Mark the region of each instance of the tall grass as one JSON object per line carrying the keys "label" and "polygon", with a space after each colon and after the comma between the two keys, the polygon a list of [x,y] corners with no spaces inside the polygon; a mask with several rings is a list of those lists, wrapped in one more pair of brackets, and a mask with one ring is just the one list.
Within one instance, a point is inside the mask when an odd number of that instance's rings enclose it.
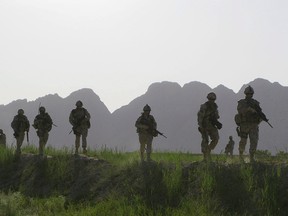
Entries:
{"label": "tall grass", "polygon": [[9,148],[2,147],[2,145],[0,145],[0,166],[3,165],[4,165],[11,162],[13,160],[13,156],[14,154],[13,149]]}
{"label": "tall grass", "polygon": [[209,163],[201,162],[203,156],[180,152],[175,153],[169,152],[153,152],[152,157],[153,161],[141,163],[138,151],[127,153],[105,148],[95,151],[89,150],[87,159],[75,158],[72,151],[66,148],[57,150],[51,147],[45,148],[48,159],[39,159],[33,155],[37,153],[37,148],[31,146],[23,147],[23,154],[31,153],[33,159],[26,158],[22,159],[23,164],[13,160],[13,149],[0,149],[0,185],[2,189],[6,179],[14,175],[15,168],[21,168],[20,179],[11,178],[16,181],[13,187],[0,193],[0,215],[98,215],[152,215],[178,216],[187,215],[236,215],[280,215],[288,210],[286,204],[288,200],[287,195],[288,185],[287,181],[288,167],[275,165],[263,158],[264,163],[260,162],[255,164],[240,164],[237,159],[231,159],[231,164],[225,163],[225,155],[213,155],[213,162]]}

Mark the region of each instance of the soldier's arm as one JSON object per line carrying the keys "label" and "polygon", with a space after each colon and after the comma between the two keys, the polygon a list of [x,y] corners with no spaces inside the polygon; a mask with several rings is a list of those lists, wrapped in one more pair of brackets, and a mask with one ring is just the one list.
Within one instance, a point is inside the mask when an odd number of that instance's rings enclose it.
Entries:
{"label": "soldier's arm", "polygon": [[30,123],[27,117],[25,117],[26,127],[26,131],[29,132],[30,127]]}
{"label": "soldier's arm", "polygon": [[69,117],[69,121],[71,125],[74,125],[74,120],[73,113],[73,109],[70,113]]}
{"label": "soldier's arm", "polygon": [[32,126],[36,129],[38,128],[38,124],[37,115],[35,118]]}
{"label": "soldier's arm", "polygon": [[201,128],[203,128],[203,122],[206,111],[205,112],[205,107],[206,106],[202,105],[201,104],[200,109],[197,114],[198,127],[199,126]]}
{"label": "soldier's arm", "polygon": [[149,115],[149,124],[152,130],[153,129],[157,129],[157,124],[155,119],[153,115]]}
{"label": "soldier's arm", "polygon": [[85,112],[86,118],[90,120],[91,116],[89,112],[85,109]]}

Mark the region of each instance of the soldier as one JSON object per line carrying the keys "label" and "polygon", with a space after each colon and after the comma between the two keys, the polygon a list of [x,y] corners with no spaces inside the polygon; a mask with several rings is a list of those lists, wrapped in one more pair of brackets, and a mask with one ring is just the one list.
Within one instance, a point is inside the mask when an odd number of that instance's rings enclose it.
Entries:
{"label": "soldier", "polygon": [[6,145],[6,135],[4,134],[2,129],[0,129],[0,147],[4,147],[5,149]]}
{"label": "soldier", "polygon": [[[199,110],[197,114],[198,120],[198,129],[202,136],[201,149],[202,152],[204,157],[204,161],[210,160],[210,152],[215,148],[217,144],[219,139],[219,135],[218,130],[222,128],[222,124],[217,120],[221,117],[219,117],[218,108],[217,104],[215,102],[216,98],[216,94],[214,92],[210,92],[207,96],[208,101],[201,105]],[[209,138],[210,136],[211,141],[209,145]]]}
{"label": "soldier", "polygon": [[40,156],[44,156],[44,149],[49,137],[49,133],[52,128],[53,123],[51,118],[50,116],[46,111],[45,107],[41,106],[40,108],[39,106],[39,114],[35,116],[34,123],[32,126],[37,130],[37,135],[39,138],[39,154]]}
{"label": "soldier", "polygon": [[72,129],[75,135],[76,135],[75,144],[75,155],[78,155],[78,150],[80,146],[80,138],[82,135],[82,142],[83,154],[86,154],[87,152],[87,140],[88,130],[90,127],[90,115],[88,111],[84,108],[83,109],[83,104],[80,100],[76,102],[76,108],[72,110],[69,117],[69,121],[70,123],[73,127]]}
{"label": "soldier", "polygon": [[268,122],[268,120],[260,107],[260,103],[256,100],[252,98],[254,93],[254,89],[249,85],[249,86],[245,88],[244,93],[246,95],[244,99],[239,100],[237,107],[238,114],[235,115],[235,121],[237,125],[240,129],[239,133],[240,137],[239,148],[239,152],[240,160],[243,161],[243,153],[245,150],[245,145],[246,147],[248,136],[250,140],[250,147],[249,151],[250,157],[250,161],[254,163],[254,155],[256,151],[259,137],[259,125],[262,120]]}
{"label": "soldier", "polygon": [[144,154],[146,148],[147,157],[147,161],[151,161],[152,145],[153,137],[155,137],[158,135],[157,130],[157,124],[153,116],[151,115],[150,114],[151,110],[150,105],[146,104],[143,109],[143,111],[141,115],[137,120],[135,124],[136,129],[137,127],[137,132],[139,136],[140,148],[140,153],[141,161],[144,161]]}
{"label": "soldier", "polygon": [[[16,139],[16,142],[17,144],[15,153],[17,157],[18,156],[21,154],[21,147],[24,140],[25,132],[27,132],[27,137],[28,137],[29,127],[30,129],[30,124],[27,118],[24,114],[24,110],[19,108],[18,113],[16,116],[15,115],[12,122],[11,123],[11,127],[13,128],[14,132],[14,134],[13,134]],[[28,138],[26,139],[28,140]]]}
{"label": "soldier", "polygon": [[229,136],[229,141],[225,148],[225,153],[227,157],[230,153],[230,156],[233,156],[234,145],[235,143],[232,136]]}

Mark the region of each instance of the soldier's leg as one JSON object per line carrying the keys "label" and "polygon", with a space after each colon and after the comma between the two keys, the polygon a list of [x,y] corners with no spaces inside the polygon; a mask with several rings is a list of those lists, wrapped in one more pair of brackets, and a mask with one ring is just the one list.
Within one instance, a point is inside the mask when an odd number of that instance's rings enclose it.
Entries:
{"label": "soldier's leg", "polygon": [[240,160],[244,161],[243,154],[244,153],[247,142],[249,130],[249,126],[246,124],[242,124],[240,127],[240,140],[239,145],[238,147]]}
{"label": "soldier's leg", "polygon": [[254,126],[256,127],[251,128],[249,135],[250,143],[250,147],[249,151],[250,157],[250,161],[253,162],[254,160],[254,156],[257,149],[258,142],[259,136],[259,130],[258,126]]}
{"label": "soldier's leg", "polygon": [[154,136],[150,135],[149,136],[147,139],[147,151],[146,149],[147,156],[147,160],[150,161],[151,161],[152,146],[153,137]]}
{"label": "soldier's leg", "polygon": [[16,139],[16,149],[15,153],[16,155],[20,155],[21,153],[21,141],[19,135]]}
{"label": "soldier's leg", "polygon": [[87,143],[88,129],[83,129],[82,132],[82,145],[83,153],[86,154],[87,152]]}
{"label": "soldier's leg", "polygon": [[80,136],[82,135],[78,134],[75,134],[76,138],[75,139],[75,155],[78,155],[79,151],[78,150],[80,146]]}
{"label": "soldier's leg", "polygon": [[208,135],[206,131],[204,131],[201,133],[202,137],[201,146],[201,150],[203,154],[204,158],[204,160],[207,160],[209,156],[210,153],[208,145],[209,141],[209,139]]}
{"label": "soldier's leg", "polygon": [[39,155],[41,155],[41,157],[44,153],[44,139],[41,135],[39,138]]}
{"label": "soldier's leg", "polygon": [[241,161],[245,160],[244,159],[243,156],[244,150],[245,152],[245,147],[247,143],[247,136],[241,136],[239,144],[239,149],[238,147],[239,152],[239,156]]}
{"label": "soldier's leg", "polygon": [[39,155],[42,155],[43,157],[44,153],[45,146],[48,140],[49,135],[48,132],[45,132],[42,137],[41,135],[39,138]]}
{"label": "soldier's leg", "polygon": [[210,151],[214,149],[218,143],[219,139],[219,134],[218,129],[217,129],[213,127],[214,128],[209,129],[208,133],[211,139],[211,141],[209,145],[209,149]]}
{"label": "soldier's leg", "polygon": [[139,138],[140,148],[140,155],[141,161],[144,161],[144,154],[145,150],[146,140],[143,134],[139,134]]}
{"label": "soldier's leg", "polygon": [[20,132],[18,135],[18,137],[16,139],[17,143],[16,150],[16,154],[19,155],[21,154],[21,147],[24,140],[25,133],[24,132]]}

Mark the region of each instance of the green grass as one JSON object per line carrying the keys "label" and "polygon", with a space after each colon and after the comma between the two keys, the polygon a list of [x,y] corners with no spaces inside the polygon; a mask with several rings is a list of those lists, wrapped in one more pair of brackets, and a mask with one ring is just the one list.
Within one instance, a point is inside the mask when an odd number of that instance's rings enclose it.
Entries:
{"label": "green grass", "polygon": [[[139,215],[148,216],[163,215],[168,216],[197,215],[234,215],[281,215],[288,211],[287,203],[288,199],[287,193],[288,187],[288,169],[285,163],[287,159],[284,154],[274,157],[265,152],[258,155],[259,162],[254,164],[241,164],[236,156],[227,163],[225,155],[212,155],[212,163],[201,163],[202,155],[180,152],[152,152],[153,163],[140,163],[138,152],[122,152],[105,148],[95,151],[88,150],[88,159],[78,159],[74,157],[72,150],[66,148],[58,149],[47,147],[45,153],[53,158],[46,160],[40,160],[36,157],[26,157],[19,162],[15,161],[12,148],[0,149],[0,215],[78,215],[124,215]],[[23,154],[37,154],[37,148],[31,145],[23,148]]]}

